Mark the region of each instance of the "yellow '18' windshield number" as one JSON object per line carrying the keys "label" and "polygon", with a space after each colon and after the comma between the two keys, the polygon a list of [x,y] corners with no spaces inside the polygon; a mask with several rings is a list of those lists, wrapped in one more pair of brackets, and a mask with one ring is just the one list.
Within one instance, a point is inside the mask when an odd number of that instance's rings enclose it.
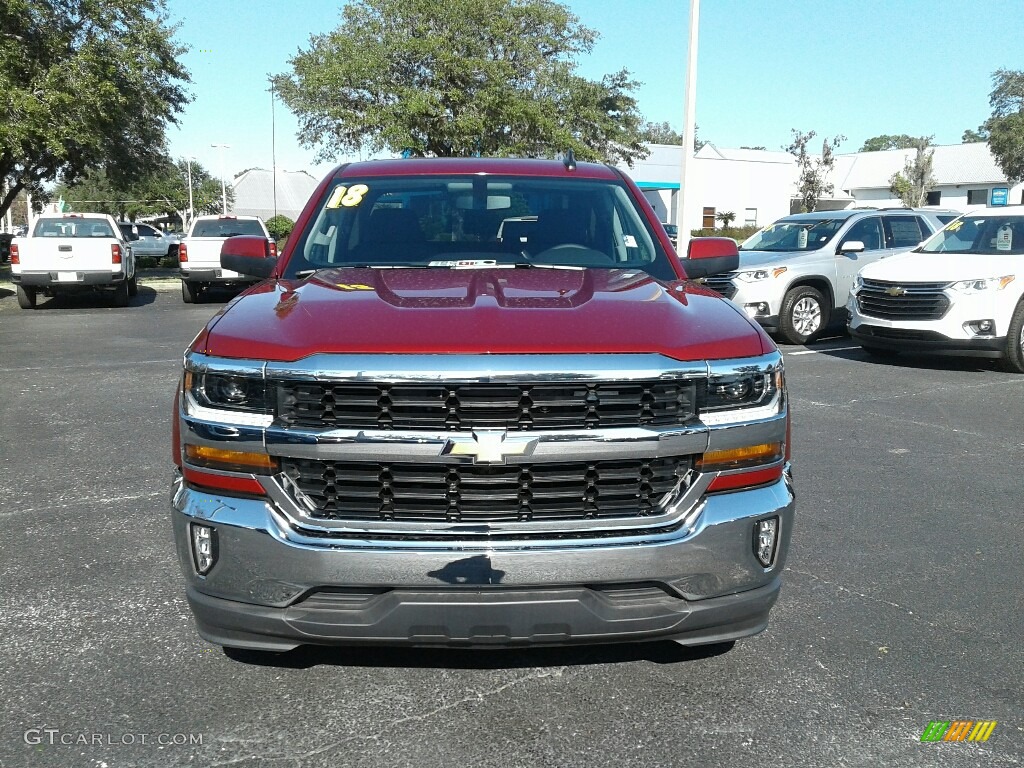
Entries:
{"label": "yellow '18' windshield number", "polygon": [[964,222],[962,220],[958,220],[953,222],[946,226],[946,231],[952,232],[956,232],[962,227]]}
{"label": "yellow '18' windshield number", "polygon": [[354,207],[359,205],[362,201],[365,194],[369,191],[369,187],[364,184],[356,184],[351,187],[339,186],[333,192],[326,205],[326,209],[336,209],[341,206],[348,207]]}

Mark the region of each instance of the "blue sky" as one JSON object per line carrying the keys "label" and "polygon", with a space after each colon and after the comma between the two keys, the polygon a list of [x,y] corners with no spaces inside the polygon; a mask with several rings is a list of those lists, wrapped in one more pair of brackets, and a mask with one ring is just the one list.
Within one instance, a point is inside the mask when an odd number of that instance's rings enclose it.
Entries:
{"label": "blue sky", "polygon": [[[976,127],[988,117],[992,73],[999,67],[1024,71],[1024,50],[1016,31],[1024,17],[1024,0],[784,0],[705,0],[701,5],[696,115],[701,138],[725,147],[758,146],[776,150],[789,143],[791,128],[816,131],[819,136],[847,135],[839,151],[856,151],[866,138],[882,134],[934,135],[937,144],[959,143],[964,129]],[[309,37],[337,28],[342,4],[336,0],[297,0],[266,2],[167,0],[171,20],[181,25],[176,37],[191,48],[184,60],[192,75],[193,100],[169,135],[172,156],[194,156],[216,176],[221,168],[220,152],[210,144],[228,144],[223,165],[228,175],[252,166],[271,168],[271,104],[266,75],[288,71],[288,58],[309,46]],[[684,0],[569,0],[568,4],[584,23],[601,34],[591,54],[578,60],[580,74],[595,79],[625,66],[642,85],[637,92],[640,111],[649,120],[682,128],[688,3]],[[331,166],[314,164],[313,151],[298,146],[296,118],[278,101],[275,111],[277,167],[309,171],[319,179]]]}

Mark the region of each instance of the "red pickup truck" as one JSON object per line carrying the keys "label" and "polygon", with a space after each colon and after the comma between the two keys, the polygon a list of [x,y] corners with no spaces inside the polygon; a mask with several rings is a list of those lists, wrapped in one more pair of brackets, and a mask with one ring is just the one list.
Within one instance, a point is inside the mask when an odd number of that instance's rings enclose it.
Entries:
{"label": "red pickup truck", "polygon": [[187,349],[173,420],[173,526],[189,602],[202,637],[224,647],[283,652],[299,645],[356,643],[467,646],[587,643],[668,638],[684,644],[724,643],[764,630],[779,588],[795,512],[789,465],[789,414],[781,356],[771,339],[737,307],[694,279],[737,269],[736,243],[717,238],[691,240],[681,260],[643,195],[625,174],[605,165],[557,161],[467,158],[376,161],[339,166],[316,189],[279,258],[262,237],[232,237],[222,246],[222,267],[264,280],[224,307]]}

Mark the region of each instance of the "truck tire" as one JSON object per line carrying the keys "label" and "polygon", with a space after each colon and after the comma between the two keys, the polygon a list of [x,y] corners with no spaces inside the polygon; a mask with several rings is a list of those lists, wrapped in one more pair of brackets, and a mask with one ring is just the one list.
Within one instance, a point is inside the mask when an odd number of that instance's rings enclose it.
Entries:
{"label": "truck tire", "polygon": [[1005,370],[1015,373],[1024,373],[1024,301],[1018,304],[1009,324],[1007,335],[1006,349],[1002,363]]}
{"label": "truck tire", "polygon": [[780,336],[787,342],[793,344],[804,344],[812,340],[827,326],[829,318],[829,309],[821,292],[810,286],[797,286],[789,291],[784,298],[779,316]]}
{"label": "truck tire", "polygon": [[19,285],[17,288],[17,298],[20,309],[36,309],[37,293],[34,288],[25,288]]}
{"label": "truck tire", "polygon": [[136,271],[132,276],[128,282],[128,295],[132,297],[136,296],[138,292],[138,277]]}
{"label": "truck tire", "polygon": [[113,306],[118,307],[124,307],[128,306],[130,298],[128,281],[126,280],[118,284],[115,288],[113,294]]}
{"label": "truck tire", "polygon": [[184,303],[189,304],[196,303],[199,293],[199,285],[197,284],[182,280],[182,299]]}

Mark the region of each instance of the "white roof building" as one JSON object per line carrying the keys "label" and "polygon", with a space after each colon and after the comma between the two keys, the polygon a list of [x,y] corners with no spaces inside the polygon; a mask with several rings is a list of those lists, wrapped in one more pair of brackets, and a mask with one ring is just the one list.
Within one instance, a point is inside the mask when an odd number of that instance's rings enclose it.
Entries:
{"label": "white roof building", "polygon": [[257,169],[249,169],[233,179],[231,184],[234,194],[234,204],[232,210],[233,214],[258,216],[265,221],[276,215],[283,215],[295,221],[320,181],[303,171],[278,170],[275,177],[271,170]]}
{"label": "white roof building", "polygon": [[[695,192],[686,199],[694,221],[703,222],[703,227],[722,226],[714,217],[725,212],[734,213],[733,226],[766,225],[794,211],[799,173],[795,158],[787,152],[749,149],[723,149],[707,143],[694,156],[691,181]],[[1024,184],[1009,184],[995,162],[985,142],[933,147],[933,174],[937,182],[926,204],[963,211],[994,204],[1019,201]],[[903,205],[889,190],[891,175],[903,170],[906,160],[913,157],[915,150],[892,150],[880,152],[838,154],[830,180],[834,185],[833,196],[819,201],[818,210],[871,206],[884,207]],[[680,174],[681,149],[680,145],[648,145],[649,157],[623,169],[642,190],[663,222],[675,223]]]}

